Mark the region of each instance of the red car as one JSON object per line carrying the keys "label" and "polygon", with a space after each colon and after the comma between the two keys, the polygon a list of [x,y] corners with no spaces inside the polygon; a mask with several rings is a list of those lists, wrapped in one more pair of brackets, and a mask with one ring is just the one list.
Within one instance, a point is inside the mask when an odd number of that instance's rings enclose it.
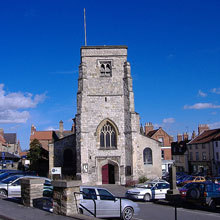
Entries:
{"label": "red car", "polygon": [[185,198],[186,196],[186,194],[188,190],[189,189],[196,186],[197,185],[193,182],[191,182],[186,184],[182,187],[180,189],[179,187],[179,191],[180,193],[182,198]]}

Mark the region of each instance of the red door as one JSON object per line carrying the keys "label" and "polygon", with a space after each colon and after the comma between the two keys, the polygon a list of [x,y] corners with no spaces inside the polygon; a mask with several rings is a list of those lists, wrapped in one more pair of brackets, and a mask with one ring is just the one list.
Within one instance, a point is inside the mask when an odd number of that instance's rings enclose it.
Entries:
{"label": "red door", "polygon": [[108,164],[107,164],[103,166],[102,169],[102,184],[109,184],[109,168]]}

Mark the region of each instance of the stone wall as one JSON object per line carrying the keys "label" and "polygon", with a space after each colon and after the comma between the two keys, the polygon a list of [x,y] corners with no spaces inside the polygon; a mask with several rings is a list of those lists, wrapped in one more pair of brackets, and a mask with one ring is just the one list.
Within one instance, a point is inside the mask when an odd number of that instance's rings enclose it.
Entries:
{"label": "stone wall", "polygon": [[52,184],[54,188],[53,197],[53,211],[55,214],[69,216],[75,217],[74,216],[79,213],[78,212],[79,197],[81,196],[77,195],[75,200],[74,193],[75,192],[80,192],[80,185],[83,184],[79,181],[69,181],[59,180],[57,181],[52,181]]}
{"label": "stone wall", "polygon": [[45,180],[44,179],[36,178],[30,178],[28,179],[24,178],[22,179],[21,180],[21,197],[22,201],[25,206],[33,206],[33,200],[39,198],[43,197],[43,189]]}

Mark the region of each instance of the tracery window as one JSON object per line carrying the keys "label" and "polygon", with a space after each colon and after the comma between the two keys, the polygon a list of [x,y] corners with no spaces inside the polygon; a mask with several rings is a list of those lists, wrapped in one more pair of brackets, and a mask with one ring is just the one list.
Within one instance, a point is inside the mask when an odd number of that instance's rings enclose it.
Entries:
{"label": "tracery window", "polygon": [[100,61],[100,70],[101,76],[105,76],[109,77],[112,76],[112,70],[111,61]]}
{"label": "tracery window", "polygon": [[152,150],[149,148],[145,148],[143,152],[143,156],[144,164],[152,164],[153,163],[152,158]]}
{"label": "tracery window", "polygon": [[117,145],[116,140],[116,133],[114,127],[108,122],[106,122],[102,128],[100,132],[100,147],[103,148],[116,148]]}

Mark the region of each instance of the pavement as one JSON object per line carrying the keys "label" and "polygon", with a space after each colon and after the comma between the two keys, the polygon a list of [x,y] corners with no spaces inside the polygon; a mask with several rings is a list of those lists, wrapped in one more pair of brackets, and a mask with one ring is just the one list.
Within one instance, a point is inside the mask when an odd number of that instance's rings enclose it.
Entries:
{"label": "pavement", "polygon": [[48,220],[92,220],[97,219],[97,218],[85,216],[85,215],[76,214],[74,217],[70,217],[59,215],[58,215],[51,213],[35,208],[31,207],[27,207],[21,204],[15,200],[9,199],[0,199],[0,220],[37,220],[41,219]]}
{"label": "pavement", "polygon": [[[48,220],[93,220],[97,219],[97,218],[86,216],[85,215],[77,214],[73,217],[69,217],[60,215],[58,215],[41,210],[36,208],[24,206],[19,200],[11,199],[0,199],[0,220],[37,220],[41,219]],[[116,196],[120,197],[124,197],[125,193],[127,189],[126,187],[115,185],[104,185],[100,186],[97,187],[99,187],[108,189],[111,192]]]}

